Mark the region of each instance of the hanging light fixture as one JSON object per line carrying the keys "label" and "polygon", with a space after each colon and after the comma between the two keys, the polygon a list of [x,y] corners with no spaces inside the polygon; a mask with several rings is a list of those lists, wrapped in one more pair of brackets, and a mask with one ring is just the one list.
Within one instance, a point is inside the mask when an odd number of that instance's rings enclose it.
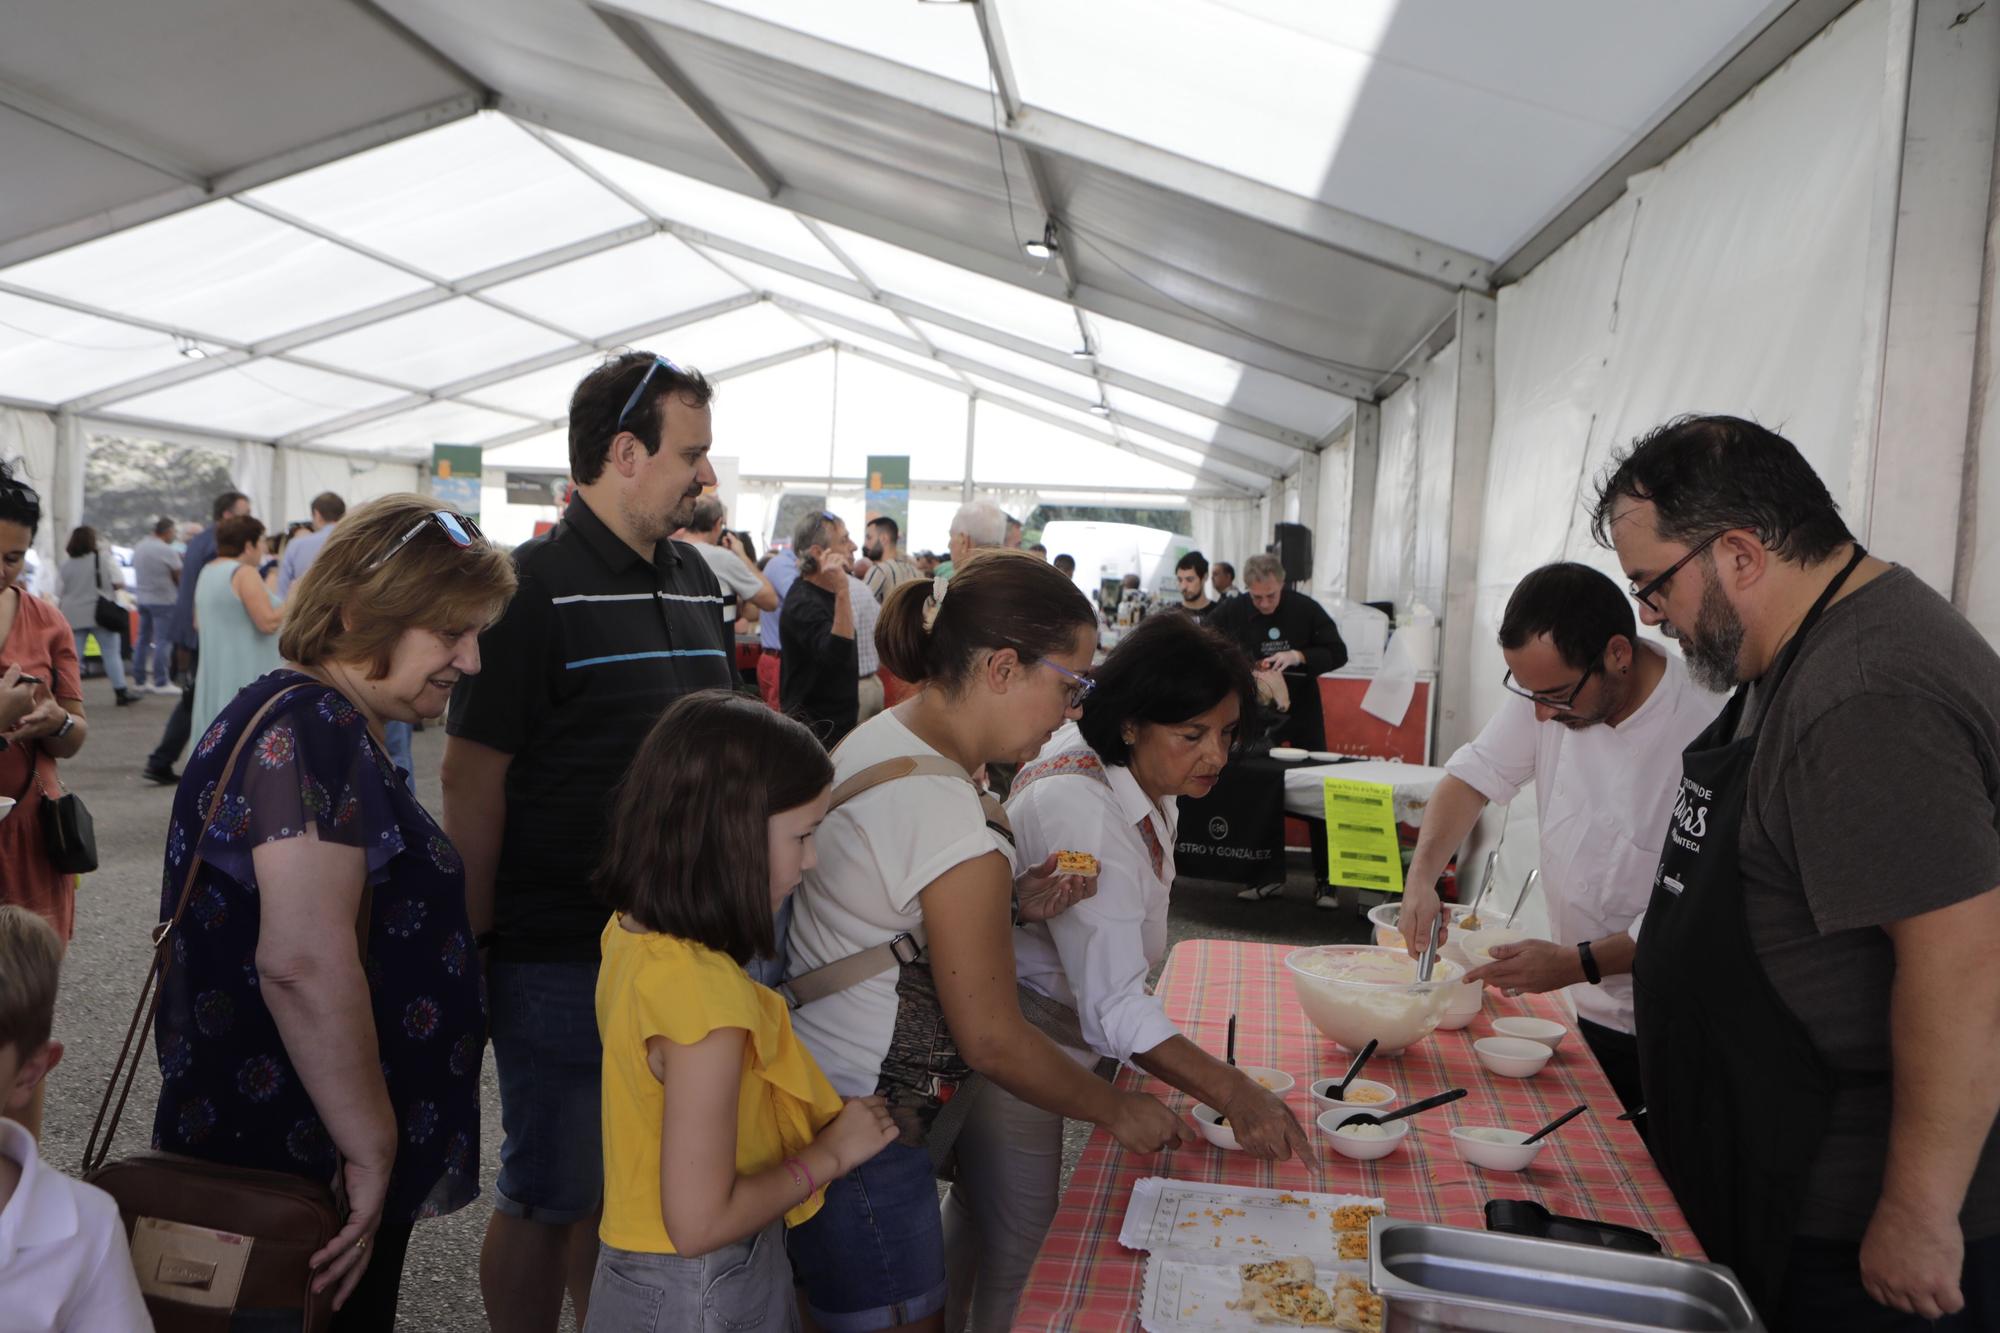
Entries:
{"label": "hanging light fixture", "polygon": [[1023,242],[1023,250],[1028,256],[1038,261],[1046,261],[1055,255],[1060,249],[1055,222],[1050,219],[1045,222],[1044,232],[1039,239]]}

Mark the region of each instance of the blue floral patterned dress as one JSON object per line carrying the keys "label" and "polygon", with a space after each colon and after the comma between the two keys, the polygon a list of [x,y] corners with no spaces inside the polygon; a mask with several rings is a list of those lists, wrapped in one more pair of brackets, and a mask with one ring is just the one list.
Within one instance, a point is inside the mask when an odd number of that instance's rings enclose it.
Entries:
{"label": "blue floral patterned dress", "polygon": [[[364,848],[373,896],[366,967],[382,1064],[400,1135],[384,1219],[407,1221],[454,1211],[478,1196],[479,1078],[485,1031],[484,999],[465,904],[462,862],[440,828],[409,793],[354,707],[340,692],[293,671],[279,670],[250,683],[219,715],[195,746],[176,795],[165,854],[161,920],[169,918],[177,902],[197,835],[203,861],[161,991],[155,1035],[163,1085],[154,1123],[154,1146],[193,1157],[332,1180],[335,1146],[302,1085],[260,994],[256,963],[260,904],[252,848],[299,835],[316,822],[320,839]],[[306,686],[281,701],[246,748],[214,818],[202,834],[202,817],[239,733],[274,692],[303,682]]]}

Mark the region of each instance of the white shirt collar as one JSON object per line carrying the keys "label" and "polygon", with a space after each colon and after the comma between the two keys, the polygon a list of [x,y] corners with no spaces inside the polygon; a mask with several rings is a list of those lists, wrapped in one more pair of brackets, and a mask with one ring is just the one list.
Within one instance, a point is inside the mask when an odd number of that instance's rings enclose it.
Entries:
{"label": "white shirt collar", "polygon": [[0,1214],[0,1268],[12,1263],[21,1250],[60,1242],[78,1233],[80,1223],[75,1201],[65,1179],[55,1175],[40,1160],[35,1140],[24,1127],[10,1119],[0,1119],[0,1154],[16,1162],[22,1175],[13,1195]]}

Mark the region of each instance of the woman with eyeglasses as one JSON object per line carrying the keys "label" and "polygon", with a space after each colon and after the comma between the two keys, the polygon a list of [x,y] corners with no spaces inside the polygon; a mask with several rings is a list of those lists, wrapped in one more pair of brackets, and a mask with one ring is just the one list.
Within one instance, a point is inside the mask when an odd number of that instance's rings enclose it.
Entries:
{"label": "woman with eyeglasses", "polygon": [[899,1142],[828,1186],[821,1214],[791,1232],[790,1255],[814,1320],[821,1328],[941,1329],[947,1282],[934,1160],[946,1158],[955,1121],[978,1091],[973,1074],[1050,1113],[1103,1124],[1131,1151],[1150,1152],[1193,1137],[1190,1127],[1153,1097],[1113,1089],[1028,1021],[1015,980],[1011,921],[1061,912],[1088,892],[1074,877],[1056,877],[1053,855],[1032,866],[1017,854],[997,805],[988,810],[970,776],[984,764],[1030,761],[1080,705],[1095,645],[1095,616],[1085,597],[1054,568],[1019,550],[982,550],[963,562],[951,579],[905,583],[883,605],[876,638],[883,665],[919,692],[855,729],[836,752],[833,804],[817,835],[818,861],[795,898],[786,989],[795,1003],[794,1028],[842,1096],[884,1095],[903,1134]]}
{"label": "woman with eyeglasses", "polygon": [[[415,1220],[462,1208],[479,1190],[479,1072],[484,1042],[483,1001],[459,854],[389,763],[384,724],[438,718],[458,680],[479,670],[478,634],[501,615],[516,586],[511,562],[461,516],[417,495],[390,495],[351,511],[293,590],[277,645],[285,664],[244,684],[202,731],[179,782],[165,847],[161,919],[172,921],[172,962],[162,978],[155,1034],[162,1084],[154,1122],[155,1146],[189,1156],[345,1184],[347,1225],[313,1260],[319,1286],[333,1295],[336,1329],[391,1329],[405,1252]],[[299,1311],[238,1311],[246,1328],[298,1327]],[[256,551],[255,535],[227,525],[221,548]],[[204,623],[204,673],[214,630]]]}
{"label": "woman with eyeglasses", "polygon": [[[1129,1062],[1224,1113],[1247,1152],[1263,1159],[1314,1158],[1307,1135],[1279,1098],[1180,1032],[1148,989],[1148,977],[1165,958],[1179,798],[1208,796],[1255,712],[1256,690],[1248,663],[1232,643],[1183,616],[1155,616],[1127,635],[1095,671],[1077,720],[1062,726],[1015,779],[1007,809],[1021,858],[1028,863],[1062,850],[1087,852],[1099,860],[1096,894],[1056,917],[1019,926],[1013,934],[1017,974],[1023,986],[1077,1013],[1081,1041],[1065,1052],[1085,1068],[1102,1060]],[[952,1304],[946,1326],[982,1333],[1009,1329],[1032,1262],[1057,1208],[1064,1117],[993,1087],[975,1102],[960,1139],[960,1172],[943,1209]]]}

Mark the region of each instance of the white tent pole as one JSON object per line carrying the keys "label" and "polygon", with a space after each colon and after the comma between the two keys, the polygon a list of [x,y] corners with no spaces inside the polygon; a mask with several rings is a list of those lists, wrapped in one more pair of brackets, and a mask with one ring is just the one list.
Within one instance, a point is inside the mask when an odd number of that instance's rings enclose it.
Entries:
{"label": "white tent pole", "polygon": [[1349,600],[1360,602],[1368,600],[1369,565],[1380,450],[1380,404],[1371,402],[1356,404],[1351,441],[1348,531],[1345,586]]}
{"label": "white tent pole", "polygon": [[837,344],[833,349],[832,362],[832,380],[828,419],[828,452],[826,482],[827,499],[831,502],[838,440],[838,418],[840,387],[840,350]]}
{"label": "white tent pole", "polygon": [[[1026,109],[1013,70],[1004,33],[995,3],[975,4],[975,11],[995,89],[1009,127],[1015,127]],[[1039,212],[1038,222],[1056,220],[1057,212],[1051,179],[1040,151],[1023,143],[1019,145],[1026,164],[1031,194]],[[1073,295],[1080,283],[1072,249],[1059,232],[1054,258],[1063,277],[1065,297]],[[1004,141],[996,147],[1003,155],[1007,148]]]}
{"label": "white tent pole", "polygon": [[1479,720],[1473,717],[1471,672],[1478,563],[1494,417],[1497,304],[1491,296],[1460,292],[1452,439],[1449,523],[1444,606],[1440,609],[1440,643],[1435,750],[1446,755],[1477,733]]}
{"label": "white tent pole", "polygon": [[56,418],[55,455],[50,501],[50,518],[54,545],[59,552],[72,530],[83,523],[85,514],[85,469],[88,451],[88,440],[81,420],[75,413],[60,413]]}
{"label": "white tent pole", "polygon": [[967,395],[966,408],[966,429],[963,470],[961,485],[961,504],[971,503],[974,492],[973,481],[976,444],[977,407],[980,395],[975,392]]}

